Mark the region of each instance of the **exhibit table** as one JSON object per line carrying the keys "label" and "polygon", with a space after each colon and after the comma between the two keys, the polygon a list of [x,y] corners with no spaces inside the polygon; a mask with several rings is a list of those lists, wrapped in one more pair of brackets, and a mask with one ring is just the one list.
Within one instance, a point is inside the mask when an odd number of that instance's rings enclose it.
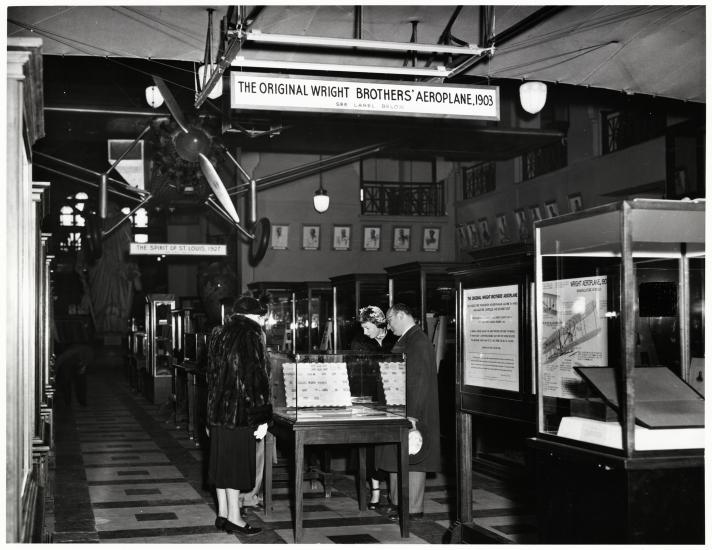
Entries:
{"label": "exhibit table", "polygon": [[380,411],[362,412],[365,408],[355,408],[336,411],[326,411],[314,410],[285,415],[275,412],[265,448],[264,499],[266,519],[270,519],[272,512],[272,447],[270,438],[274,437],[291,443],[294,453],[294,467],[291,472],[294,485],[294,542],[299,544],[303,533],[303,475],[293,475],[302,472],[304,465],[304,445],[325,445],[346,444],[359,445],[359,475],[357,480],[359,509],[364,512],[367,508],[367,500],[365,488],[366,472],[366,445],[396,443],[399,450],[398,495],[401,536],[406,539],[409,535],[408,516],[408,476],[409,468],[408,445],[408,434],[411,424],[405,417]]}

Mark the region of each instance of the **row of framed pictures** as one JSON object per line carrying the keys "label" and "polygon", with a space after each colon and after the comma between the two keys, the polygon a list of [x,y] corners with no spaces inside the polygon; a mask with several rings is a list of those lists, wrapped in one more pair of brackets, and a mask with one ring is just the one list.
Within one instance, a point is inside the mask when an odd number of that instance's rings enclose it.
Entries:
{"label": "row of framed pictures", "polygon": [[[337,251],[347,251],[352,250],[353,241],[352,226],[343,224],[334,224],[330,235],[331,249]],[[391,240],[391,250],[398,252],[407,252],[411,250],[413,239],[413,232],[410,226],[397,225],[392,227]],[[365,224],[362,228],[361,235],[361,250],[368,251],[379,251],[382,247],[382,226]],[[301,224],[301,250],[319,250],[321,246],[321,224]],[[440,246],[441,228],[436,226],[426,226],[422,228],[421,250],[427,252],[439,252]],[[284,250],[288,249],[290,225],[286,224],[273,224],[271,231],[271,248],[275,250]]]}
{"label": "row of framed pictures", "polygon": [[[490,229],[488,218],[481,218],[476,221],[471,221],[457,226],[458,241],[460,249],[466,249],[486,247],[495,244],[507,244],[514,240],[507,212],[496,215],[496,232],[494,236]],[[543,210],[539,204],[531,205],[528,209],[518,209],[514,211],[514,217],[518,239],[523,242],[532,239],[532,224],[536,221],[543,219],[556,217],[560,214],[558,204],[555,200],[545,202]],[[584,209],[581,195],[577,193],[568,196],[569,212],[577,212]]]}

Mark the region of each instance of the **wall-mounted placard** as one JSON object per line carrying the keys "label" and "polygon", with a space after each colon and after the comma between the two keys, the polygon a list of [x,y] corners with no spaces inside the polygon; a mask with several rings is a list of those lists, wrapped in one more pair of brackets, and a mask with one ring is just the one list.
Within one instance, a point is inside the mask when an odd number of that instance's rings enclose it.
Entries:
{"label": "wall-mounted placard", "polygon": [[463,327],[464,356],[463,383],[469,385],[515,391],[519,391],[519,285],[506,285],[506,286],[465,289],[463,293],[464,322]]}

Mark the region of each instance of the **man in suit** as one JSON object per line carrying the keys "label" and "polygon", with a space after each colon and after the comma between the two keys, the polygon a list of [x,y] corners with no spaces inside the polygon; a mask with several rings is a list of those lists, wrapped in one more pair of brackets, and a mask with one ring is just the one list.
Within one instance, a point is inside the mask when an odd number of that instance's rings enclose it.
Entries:
{"label": "man in suit", "polygon": [[[394,304],[388,311],[386,316],[388,324],[395,335],[400,337],[390,352],[406,354],[406,414],[411,423],[413,429],[420,431],[423,441],[421,449],[409,457],[409,509],[410,519],[416,520],[423,517],[424,507],[424,497],[427,472],[436,472],[441,470],[438,387],[435,351],[428,337],[416,322],[412,311],[405,304]],[[390,499],[393,504],[397,506],[397,487],[398,454],[396,445],[379,445],[376,449],[376,467],[390,472]],[[397,522],[399,514],[393,513],[388,518]]]}

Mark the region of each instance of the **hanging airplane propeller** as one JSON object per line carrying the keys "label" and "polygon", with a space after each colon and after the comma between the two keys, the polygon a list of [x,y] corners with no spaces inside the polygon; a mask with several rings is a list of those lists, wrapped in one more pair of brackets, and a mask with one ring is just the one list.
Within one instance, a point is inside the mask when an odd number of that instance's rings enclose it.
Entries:
{"label": "hanging airplane propeller", "polygon": [[[157,76],[153,76],[154,81],[165,101],[167,107],[173,118],[180,129],[172,138],[176,151],[180,157],[190,162],[199,162],[201,170],[218,202],[223,214],[227,213],[227,218],[244,236],[250,240],[249,259],[251,265],[256,266],[263,257],[268,247],[270,232],[270,221],[266,218],[257,219],[256,208],[256,186],[254,181],[222,143],[211,137],[200,127],[188,124],[182,111],[170,89],[164,80]],[[250,205],[251,215],[246,229],[241,226],[238,214],[224,184],[215,168],[206,155],[209,151],[212,145],[217,146],[235,165],[241,178],[250,185]],[[215,204],[208,202],[212,207],[216,208]]]}

